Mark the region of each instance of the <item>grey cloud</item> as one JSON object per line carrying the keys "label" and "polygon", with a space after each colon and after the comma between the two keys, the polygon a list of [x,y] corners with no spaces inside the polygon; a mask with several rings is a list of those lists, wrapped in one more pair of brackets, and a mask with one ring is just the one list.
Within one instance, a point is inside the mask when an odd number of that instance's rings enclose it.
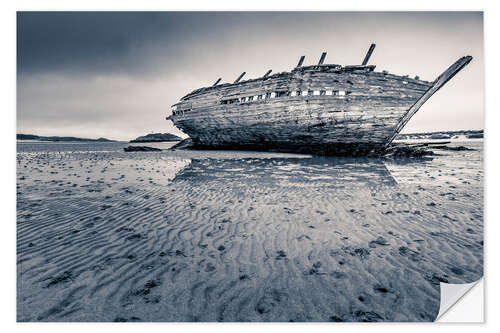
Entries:
{"label": "grey cloud", "polygon": [[393,73],[415,75],[431,81],[459,57],[468,54],[475,56],[471,64],[428,102],[408,125],[407,130],[424,130],[482,128],[484,79],[482,12],[442,13],[372,13],[326,12],[322,13],[270,12],[219,13],[215,12],[18,12],[18,80],[18,131],[52,135],[70,135],[81,132],[87,136],[126,139],[152,131],[174,131],[171,123],[164,120],[170,112],[170,106],[191,90],[212,84],[219,76],[226,82],[231,82],[243,71],[247,72],[246,78],[258,77],[270,68],[275,72],[291,70],[301,55],[306,55],[306,64],[317,62],[321,52],[328,51],[326,63],[359,64],[371,41],[378,44],[370,62]]}

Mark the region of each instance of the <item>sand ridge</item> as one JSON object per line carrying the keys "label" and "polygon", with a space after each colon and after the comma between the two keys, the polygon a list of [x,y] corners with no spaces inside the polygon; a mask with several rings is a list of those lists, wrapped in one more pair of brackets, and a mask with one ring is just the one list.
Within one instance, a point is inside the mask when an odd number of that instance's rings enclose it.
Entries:
{"label": "sand ridge", "polygon": [[109,143],[110,149],[81,151],[70,148],[46,152],[39,146],[34,149],[20,148],[17,155],[18,171],[17,199],[18,321],[433,321],[439,311],[439,282],[466,283],[480,279],[483,271],[483,199],[482,146],[476,145],[474,151],[446,152],[432,159],[416,162],[394,162],[369,159],[314,158],[284,154],[178,151],[127,154]]}

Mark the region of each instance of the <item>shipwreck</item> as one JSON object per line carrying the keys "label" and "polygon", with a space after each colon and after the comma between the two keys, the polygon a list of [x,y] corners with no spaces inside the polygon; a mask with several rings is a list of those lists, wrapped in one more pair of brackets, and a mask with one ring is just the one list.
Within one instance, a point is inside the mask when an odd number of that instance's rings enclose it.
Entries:
{"label": "shipwreck", "polygon": [[459,59],[432,82],[410,77],[375,71],[376,66],[367,64],[376,45],[372,43],[361,65],[342,66],[335,64],[324,64],[326,52],[322,54],[317,65],[303,66],[304,55],[293,70],[272,75],[270,69],[262,77],[242,81],[245,71],[232,83],[220,84],[220,78],[211,86],[197,89],[184,96],[178,103],[172,106],[172,114],[166,118],[191,137],[194,147],[204,149],[263,150],[328,155],[346,155],[357,156],[382,153],[424,103],[472,60],[472,56],[465,56]]}

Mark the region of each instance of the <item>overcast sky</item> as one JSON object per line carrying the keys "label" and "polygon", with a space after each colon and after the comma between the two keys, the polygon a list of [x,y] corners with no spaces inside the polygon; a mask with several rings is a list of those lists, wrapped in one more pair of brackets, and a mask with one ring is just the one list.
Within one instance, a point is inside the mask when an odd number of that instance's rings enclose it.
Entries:
{"label": "overcast sky", "polygon": [[374,42],[377,46],[370,60],[378,71],[385,70],[395,74],[417,76],[431,81],[461,56],[472,55],[474,60],[428,101],[405,127],[404,132],[470,129],[483,129],[484,123],[483,13],[406,13],[332,12],[326,13],[224,12],[20,12],[17,17],[17,133],[59,135],[127,140],[152,132],[180,133],[165,117],[170,114],[170,106],[193,89],[213,84],[219,76],[226,82],[232,82],[241,72],[246,71],[245,79],[261,76],[270,68],[273,73],[292,70],[302,54],[306,56],[305,65],[317,63],[322,51],[329,52],[325,62],[345,65],[360,64],[370,44]]}

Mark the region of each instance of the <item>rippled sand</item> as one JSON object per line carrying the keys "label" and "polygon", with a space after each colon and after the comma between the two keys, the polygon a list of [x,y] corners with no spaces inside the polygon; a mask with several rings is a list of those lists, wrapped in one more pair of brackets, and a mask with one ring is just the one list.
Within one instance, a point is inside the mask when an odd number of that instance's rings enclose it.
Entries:
{"label": "rippled sand", "polygon": [[475,151],[438,151],[442,156],[417,162],[364,159],[315,158],[280,154],[224,152],[166,151],[159,153],[123,153],[119,144],[95,145],[93,149],[61,144],[17,145],[17,317],[19,321],[433,321],[439,312],[439,282],[466,283],[479,279],[483,273],[483,191],[482,142],[468,143]]}

